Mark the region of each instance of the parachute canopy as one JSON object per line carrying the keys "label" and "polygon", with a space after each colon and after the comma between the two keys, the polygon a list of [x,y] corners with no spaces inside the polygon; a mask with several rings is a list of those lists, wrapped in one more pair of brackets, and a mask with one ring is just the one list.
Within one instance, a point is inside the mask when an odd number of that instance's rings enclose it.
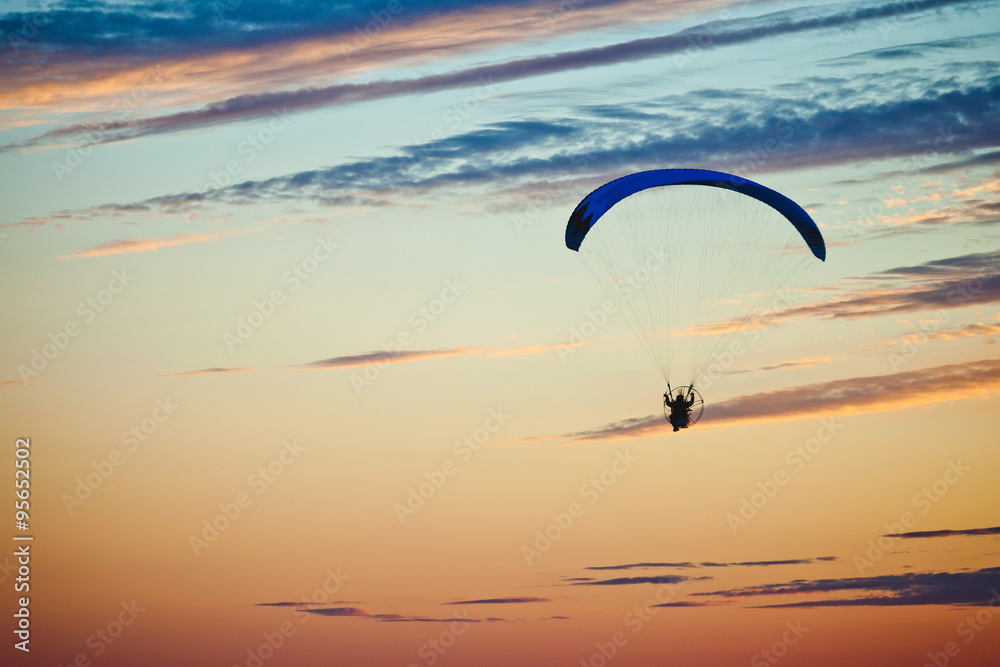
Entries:
{"label": "parachute canopy", "polygon": [[650,188],[677,185],[696,185],[730,189],[757,200],[773,208],[785,217],[798,231],[815,257],[825,262],[826,251],[824,241],[814,221],[800,206],[780,193],[747,179],[717,171],[697,169],[663,169],[640,172],[625,176],[605,184],[592,192],[578,205],[570,218],[566,231],[566,246],[573,250],[578,250],[585,236],[606,212],[624,198]]}
{"label": "parachute canopy", "polygon": [[[614,301],[615,306],[668,383],[681,365],[689,367],[686,377],[674,377],[672,382],[706,389],[706,378],[716,379],[745,365],[737,357],[764,346],[755,342],[767,319],[790,304],[782,289],[795,283],[827,254],[820,230],[804,209],[786,196],[753,181],[721,172],[698,169],[663,169],[630,174],[597,188],[580,202],[567,222],[565,244],[581,258]],[[737,341],[733,338],[742,332],[751,334]],[[598,317],[592,334],[604,321]]]}

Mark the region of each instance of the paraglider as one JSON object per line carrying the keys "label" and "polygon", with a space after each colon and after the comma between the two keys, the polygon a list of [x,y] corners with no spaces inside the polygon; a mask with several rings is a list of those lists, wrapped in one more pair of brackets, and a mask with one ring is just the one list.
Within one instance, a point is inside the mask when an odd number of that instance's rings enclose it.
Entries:
{"label": "paraglider", "polygon": [[668,390],[664,394],[664,408],[666,420],[673,426],[674,433],[693,424],[700,420],[704,403],[699,393],[691,386],[672,389],[668,382]]}
{"label": "paraglider", "polygon": [[[721,172],[699,169],[663,169],[634,173],[606,183],[583,198],[571,215],[565,231],[566,247],[577,252],[615,302],[616,306],[668,385],[664,398],[664,415],[676,431],[694,425],[702,415],[704,401],[695,386],[703,389],[726,370],[734,357],[727,344],[737,332],[745,329],[765,302],[806,271],[815,260],[825,261],[826,247],[818,227],[805,210],[789,198],[756,182]],[[691,363],[685,386],[671,389],[671,374],[681,360]]]}

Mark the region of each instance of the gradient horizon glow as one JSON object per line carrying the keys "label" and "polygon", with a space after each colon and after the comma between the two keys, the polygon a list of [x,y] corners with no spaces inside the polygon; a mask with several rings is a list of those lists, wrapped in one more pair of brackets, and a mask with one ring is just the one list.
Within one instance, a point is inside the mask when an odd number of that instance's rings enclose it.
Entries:
{"label": "gradient horizon glow", "polygon": [[[17,542],[0,552],[5,622],[3,664],[61,666],[532,666],[763,665],[853,666],[996,665],[1000,657],[1000,6],[984,0],[825,2],[573,0],[296,2],[229,0],[153,3],[16,1],[0,6],[0,367],[6,535],[14,537],[15,441],[31,437],[30,654],[15,649]],[[791,198],[809,212],[825,237],[828,258],[778,294],[764,294],[751,326],[712,323],[741,344],[715,360],[702,423],[676,434],[662,418],[662,379],[592,274],[564,244],[565,225],[577,202],[602,183],[637,170],[707,168],[750,178]]]}

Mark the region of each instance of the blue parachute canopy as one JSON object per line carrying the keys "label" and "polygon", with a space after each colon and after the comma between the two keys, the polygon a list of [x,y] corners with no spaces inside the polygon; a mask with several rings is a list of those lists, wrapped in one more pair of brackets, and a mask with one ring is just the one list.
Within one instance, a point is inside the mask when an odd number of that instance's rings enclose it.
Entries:
{"label": "blue parachute canopy", "polygon": [[578,251],[586,235],[605,213],[624,198],[650,188],[674,185],[703,185],[731,190],[755,199],[773,208],[781,214],[792,224],[802,237],[815,257],[825,262],[826,251],[824,240],[814,221],[800,206],[780,193],[754,182],[737,176],[715,171],[698,169],[662,169],[634,173],[604,184],[585,197],[576,208],[569,220],[566,231],[566,246],[572,250]]}

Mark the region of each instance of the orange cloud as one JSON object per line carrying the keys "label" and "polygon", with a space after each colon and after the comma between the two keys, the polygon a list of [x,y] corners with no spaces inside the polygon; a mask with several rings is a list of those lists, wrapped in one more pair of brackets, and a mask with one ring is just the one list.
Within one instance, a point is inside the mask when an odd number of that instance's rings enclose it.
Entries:
{"label": "orange cloud", "polygon": [[[476,356],[486,358],[497,358],[541,354],[557,348],[563,344],[548,344],[506,349],[499,349],[486,346],[428,350],[375,351],[329,358],[295,366],[298,370],[319,370],[356,367],[370,365],[380,366],[396,363],[404,363],[455,356]],[[237,368],[213,367],[199,370],[157,375],[156,377],[175,377],[259,370],[259,367]]]}
{"label": "orange cloud", "polygon": [[586,343],[576,343],[570,344],[564,343],[531,345],[517,348],[501,349],[495,349],[484,356],[487,358],[499,358],[540,354],[555,350],[561,347],[578,347]]}
{"label": "orange cloud", "polygon": [[252,371],[259,370],[259,367],[248,367],[244,368],[211,368],[193,371],[156,375],[156,377],[173,377],[199,375]]}
{"label": "orange cloud", "polygon": [[48,107],[59,113],[111,110],[118,117],[117,106],[129,112],[133,107],[120,101],[138,97],[143,107],[203,104],[245,93],[260,92],[261,87],[283,88],[342,80],[371,70],[427,61],[435,57],[448,57],[532,39],[544,39],[637,21],[663,20],[727,3],[720,0],[703,0],[693,3],[678,0],[654,5],[636,0],[605,5],[571,6],[565,10],[557,3],[532,3],[527,5],[452,12],[411,22],[394,22],[361,44],[355,31],[289,42],[271,42],[250,48],[164,58],[152,67],[109,58],[26,65],[8,73],[8,80],[0,94],[0,110],[30,107]]}
{"label": "orange cloud", "polygon": [[958,328],[960,329],[945,331],[940,331],[930,334],[929,337],[933,339],[951,340],[951,339],[981,336],[990,336],[1000,334],[1000,324],[990,324],[974,323]]}
{"label": "orange cloud", "polygon": [[804,358],[792,361],[779,363],[753,369],[727,371],[726,374],[735,374],[750,373],[773,370],[795,368],[800,368],[809,367],[826,363],[843,358],[842,356],[825,356],[823,357],[816,357]]}
{"label": "orange cloud", "polygon": [[[853,378],[747,395],[705,407],[705,416],[700,424],[715,425],[754,422],[771,422],[812,417],[829,417],[896,410],[987,395],[1000,389],[1000,359],[987,359],[978,361],[885,375]],[[563,436],[572,442],[630,439],[656,436],[672,428],[660,414],[615,422],[589,430]]]}
{"label": "orange cloud", "polygon": [[201,243],[208,242],[229,234],[217,234],[211,235],[190,233],[171,237],[155,239],[130,238],[111,241],[72,255],[61,256],[60,259],[83,258],[122,254],[138,253],[154,251],[162,248],[176,246],[191,243]]}
{"label": "orange cloud", "polygon": [[379,365],[394,363],[403,363],[427,359],[461,355],[479,356],[485,358],[500,358],[541,354],[566,345],[567,344],[543,344],[504,349],[487,346],[431,350],[376,351],[335,357],[329,359],[312,362],[297,367],[303,369],[321,369],[355,367],[372,364]]}
{"label": "orange cloud", "polygon": [[502,441],[495,444],[494,446],[498,447],[510,445],[531,444],[541,442],[556,441],[561,436],[551,435],[541,435],[539,436],[530,436]]}
{"label": "orange cloud", "polygon": [[311,370],[355,367],[369,365],[383,365],[395,363],[404,363],[428,359],[461,355],[475,355],[489,348],[465,348],[458,348],[432,350],[392,351],[379,351],[335,357],[308,363],[297,367],[304,370]]}

